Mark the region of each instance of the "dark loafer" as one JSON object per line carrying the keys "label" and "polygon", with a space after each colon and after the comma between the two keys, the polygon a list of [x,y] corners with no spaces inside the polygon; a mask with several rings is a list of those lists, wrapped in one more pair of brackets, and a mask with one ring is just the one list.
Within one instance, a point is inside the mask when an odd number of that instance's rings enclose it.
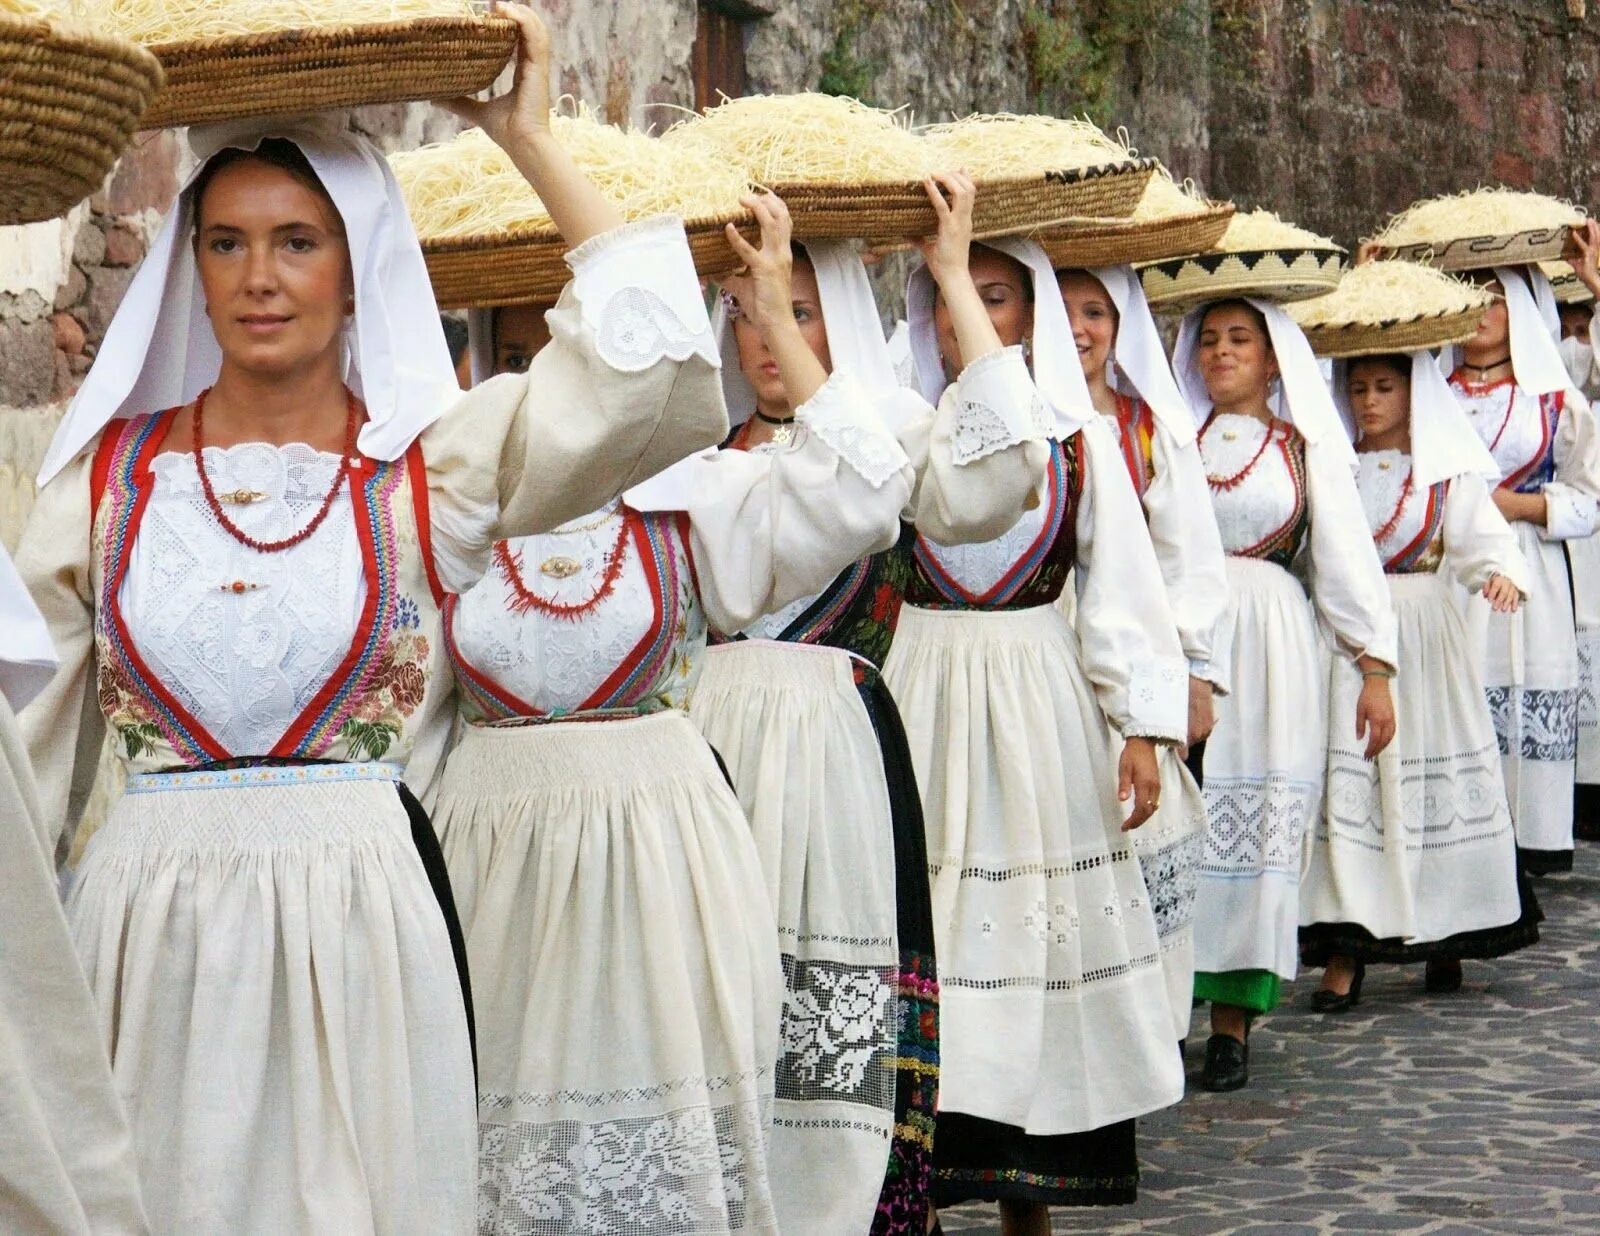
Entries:
{"label": "dark loafer", "polygon": [[1343,1013],[1359,1004],[1365,970],[1364,963],[1358,962],[1347,993],[1337,993],[1323,988],[1313,993],[1310,1004],[1313,1011],[1326,1014]]}
{"label": "dark loafer", "polygon": [[1435,958],[1427,961],[1425,968],[1425,992],[1432,994],[1444,994],[1458,991],[1462,987],[1463,975],[1461,963],[1458,959]]}
{"label": "dark loafer", "polygon": [[1248,1046],[1230,1035],[1220,1033],[1211,1035],[1207,1042],[1205,1060],[1200,1079],[1201,1088],[1213,1092],[1226,1092],[1236,1090],[1246,1085],[1248,1080]]}

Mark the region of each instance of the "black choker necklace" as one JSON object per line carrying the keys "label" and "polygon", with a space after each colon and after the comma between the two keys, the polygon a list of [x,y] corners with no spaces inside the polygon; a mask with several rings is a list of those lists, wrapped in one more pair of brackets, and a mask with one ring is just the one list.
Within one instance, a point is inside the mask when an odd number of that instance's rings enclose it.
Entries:
{"label": "black choker necklace", "polygon": [[794,414],[783,418],[769,416],[757,409],[755,413],[757,419],[775,427],[771,440],[776,443],[785,444],[792,440],[793,432],[791,427],[795,420]]}
{"label": "black choker necklace", "polygon": [[1471,363],[1463,360],[1462,367],[1476,371],[1480,376],[1489,371],[1511,363],[1512,357],[1509,355],[1496,361],[1481,365]]}

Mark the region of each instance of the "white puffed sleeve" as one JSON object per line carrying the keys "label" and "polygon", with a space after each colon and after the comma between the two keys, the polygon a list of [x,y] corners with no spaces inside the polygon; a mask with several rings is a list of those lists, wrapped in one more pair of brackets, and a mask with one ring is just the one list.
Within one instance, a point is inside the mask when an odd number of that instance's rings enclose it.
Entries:
{"label": "white puffed sleeve", "polygon": [[1182,445],[1157,421],[1152,442],[1153,477],[1142,498],[1149,531],[1190,675],[1210,683],[1224,694],[1229,686],[1222,666],[1213,662],[1214,631],[1228,604],[1228,586],[1224,554],[1197,441]]}
{"label": "white puffed sleeve", "polygon": [[593,237],[567,256],[575,275],[547,316],[552,341],[538,354],[526,375],[503,375],[477,386],[423,434],[421,444],[427,469],[436,566],[447,589],[464,592],[484,573],[495,540],[540,533],[601,507],[622,491],[688,455],[721,441],[729,428],[719,376],[720,361],[681,222],[663,215]]}
{"label": "white puffed sleeve", "polygon": [[711,627],[730,634],[802,597],[820,592],[856,560],[891,547],[900,535],[900,515],[912,492],[912,463],[874,407],[873,399],[850,377],[836,372],[795,414],[798,432],[788,445],[755,451],[721,450],[695,460],[687,505],[691,543],[702,602]]}
{"label": "white puffed sleeve", "polygon": [[1569,388],[1564,393],[1564,403],[1557,424],[1554,448],[1555,475],[1541,490],[1546,501],[1546,522],[1539,535],[1546,540],[1580,539],[1594,534],[1600,526],[1600,438],[1594,413],[1588,401],[1578,392]]}
{"label": "white puffed sleeve", "polygon": [[1139,501],[1110,432],[1097,416],[1076,435],[1084,486],[1076,514],[1077,628],[1084,666],[1106,718],[1126,737],[1146,737],[1180,743],[1187,739],[1188,671]]}
{"label": "white puffed sleeve", "polygon": [[1493,575],[1501,575],[1511,580],[1525,596],[1530,589],[1530,572],[1514,531],[1494,504],[1486,480],[1480,476],[1465,473],[1449,480],[1444,503],[1443,535],[1446,565],[1456,580],[1471,593],[1479,593]]}
{"label": "white puffed sleeve", "polygon": [[897,432],[916,469],[916,486],[904,518],[935,543],[947,545],[985,543],[1006,533],[1026,509],[1038,505],[1050,459],[1048,441],[1052,427],[1047,408],[1028,373],[1021,349],[1013,347],[977,359],[945,390],[935,412],[919,399],[923,413],[905,417]]}
{"label": "white puffed sleeve", "polygon": [[1348,452],[1325,444],[1305,443],[1309,526],[1304,564],[1312,602],[1329,643],[1353,659],[1365,655],[1394,667],[1397,655],[1397,627],[1389,591],[1350,466]]}
{"label": "white puffed sleeve", "polygon": [[90,478],[94,451],[87,449],[41,489],[18,548],[15,567],[47,623],[59,662],[55,675],[18,717],[38,784],[43,851],[54,860],[58,841],[70,818],[75,818],[93,785],[105,725],[94,694],[87,690],[94,670],[93,593],[90,572]]}

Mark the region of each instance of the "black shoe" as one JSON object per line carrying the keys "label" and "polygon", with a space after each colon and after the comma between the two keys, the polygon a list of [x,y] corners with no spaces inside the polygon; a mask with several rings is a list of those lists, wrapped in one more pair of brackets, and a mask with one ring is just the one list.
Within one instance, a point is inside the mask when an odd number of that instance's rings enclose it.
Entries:
{"label": "black shoe", "polygon": [[1435,958],[1427,961],[1425,968],[1425,991],[1430,994],[1443,994],[1459,991],[1463,981],[1463,972],[1461,962],[1457,959]]}
{"label": "black shoe", "polygon": [[1211,1035],[1207,1042],[1205,1060],[1200,1079],[1201,1088],[1213,1092],[1227,1092],[1242,1088],[1248,1082],[1248,1046],[1230,1035],[1218,1033]]}
{"label": "black shoe", "polygon": [[1365,969],[1364,963],[1358,961],[1347,993],[1338,993],[1324,989],[1314,992],[1310,1001],[1313,1011],[1328,1014],[1345,1012],[1359,1004]]}

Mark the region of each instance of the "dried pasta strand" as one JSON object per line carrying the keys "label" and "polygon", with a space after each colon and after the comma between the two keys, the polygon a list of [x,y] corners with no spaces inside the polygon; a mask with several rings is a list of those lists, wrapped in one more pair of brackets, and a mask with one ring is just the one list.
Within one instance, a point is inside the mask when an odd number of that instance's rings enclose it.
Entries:
{"label": "dried pasta strand", "polygon": [[116,34],[147,45],[202,39],[231,37],[287,29],[324,28],[409,20],[432,17],[471,17],[485,10],[468,0],[295,0],[57,0],[74,17],[107,34]]}
{"label": "dried pasta strand", "polygon": [[1258,210],[1235,213],[1215,251],[1236,252],[1277,249],[1340,248],[1333,240],[1289,223],[1270,210]]}
{"label": "dried pasta strand", "polygon": [[942,167],[962,168],[976,178],[1033,175],[1049,170],[1068,170],[1137,158],[1137,152],[1124,142],[1108,135],[1086,119],[1065,119],[1052,116],[1001,114],[974,114],[953,122],[930,126],[919,131]]}
{"label": "dried pasta strand", "polygon": [[1546,195],[1500,188],[1481,188],[1417,202],[1393,218],[1372,239],[1380,244],[1390,246],[1448,242],[1471,237],[1511,235],[1532,230],[1582,224],[1586,212],[1568,202]]}
{"label": "dried pasta strand", "polygon": [[1357,326],[1376,326],[1412,317],[1449,316],[1489,307],[1493,296],[1477,286],[1428,266],[1401,260],[1379,260],[1356,266],[1345,273],[1336,289],[1323,296],[1286,306],[1287,311],[1302,328],[1327,328]]}

